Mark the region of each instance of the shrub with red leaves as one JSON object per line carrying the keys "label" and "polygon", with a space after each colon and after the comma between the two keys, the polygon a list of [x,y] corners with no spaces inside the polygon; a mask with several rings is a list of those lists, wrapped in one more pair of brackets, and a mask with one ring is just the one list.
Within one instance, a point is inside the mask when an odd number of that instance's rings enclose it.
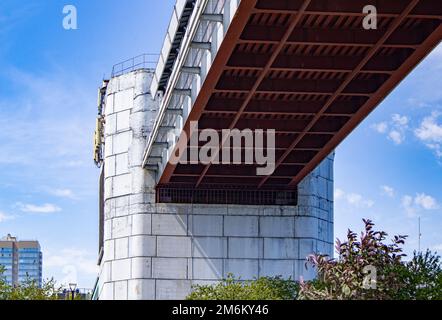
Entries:
{"label": "shrub with red leaves", "polygon": [[338,239],[335,246],[339,257],[335,259],[322,255],[312,255],[307,258],[308,262],[316,268],[318,275],[317,280],[309,282],[301,282],[300,299],[323,300],[352,300],[395,299],[397,295],[404,285],[400,280],[396,270],[402,266],[402,259],[405,255],[401,249],[407,236],[395,236],[391,244],[384,244],[388,233],[373,230],[374,224],[369,220],[364,220],[365,230],[358,239],[357,234],[349,230],[347,236],[347,241],[341,243]]}

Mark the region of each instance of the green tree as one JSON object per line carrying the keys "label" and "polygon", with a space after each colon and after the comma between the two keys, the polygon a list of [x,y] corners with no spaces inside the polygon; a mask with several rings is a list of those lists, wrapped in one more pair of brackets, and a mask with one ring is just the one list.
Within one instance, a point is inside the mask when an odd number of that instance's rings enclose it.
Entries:
{"label": "green tree", "polygon": [[282,277],[264,277],[251,281],[241,281],[230,274],[227,278],[215,285],[193,286],[193,292],[186,298],[189,300],[293,300],[297,297],[299,286],[295,281],[282,279]]}
{"label": "green tree", "polygon": [[61,291],[61,287],[57,286],[56,282],[52,279],[44,282],[41,287],[40,287],[36,281],[30,279],[26,281],[22,284],[16,286],[12,286],[7,284],[3,276],[2,276],[5,270],[4,268],[0,266],[0,300],[57,300],[58,296]]}
{"label": "green tree", "polygon": [[0,300],[7,300],[5,299],[8,295],[9,289],[10,289],[5,280],[3,276],[5,269],[3,266],[0,266]]}
{"label": "green tree", "polygon": [[59,300],[58,295],[61,291],[61,287],[57,287],[55,280],[51,279],[44,282],[41,287],[38,284],[35,280],[27,280],[26,282],[11,289],[8,300]]}
{"label": "green tree", "polygon": [[398,275],[399,281],[405,285],[398,292],[396,298],[398,299],[411,300],[442,300],[442,269],[440,256],[435,253],[433,254],[429,249],[425,253],[421,252],[414,252],[413,259],[394,270]]}

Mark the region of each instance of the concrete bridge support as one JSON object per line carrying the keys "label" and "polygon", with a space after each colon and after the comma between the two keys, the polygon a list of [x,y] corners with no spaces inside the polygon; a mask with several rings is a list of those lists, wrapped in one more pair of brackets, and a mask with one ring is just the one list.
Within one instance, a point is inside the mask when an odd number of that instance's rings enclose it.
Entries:
{"label": "concrete bridge support", "polygon": [[231,273],[245,280],[261,276],[280,276],[297,279],[301,276],[307,279],[314,277],[314,270],[304,268],[306,255],[316,252],[332,255],[333,244],[333,156],[329,157],[299,184],[298,206],[265,206],[166,204],[155,203],[155,172],[142,169],[143,152],[157,113],[160,97],[152,99],[149,88],[153,73],[144,69],[114,78],[110,82],[106,93],[105,187],[104,247],[97,290],[99,299],[183,299],[190,292],[192,285],[213,283]]}

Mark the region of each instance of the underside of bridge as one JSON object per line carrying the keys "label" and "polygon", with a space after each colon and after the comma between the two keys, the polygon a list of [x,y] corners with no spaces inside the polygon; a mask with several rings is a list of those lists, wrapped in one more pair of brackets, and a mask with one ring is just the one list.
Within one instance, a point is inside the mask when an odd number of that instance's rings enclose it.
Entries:
{"label": "underside of bridge", "polygon": [[[97,164],[101,164],[100,239],[100,273],[94,296],[99,299],[183,299],[190,293],[193,285],[214,283],[232,274],[244,280],[280,276],[287,279],[313,279],[317,272],[306,264],[306,257],[313,253],[333,256],[333,189],[333,150],[399,83],[442,39],[442,0],[177,0],[156,70],[133,65],[132,70],[113,76],[100,90],[95,154]],[[268,176],[257,174],[263,163],[234,165],[209,162],[176,164],[170,151],[201,150],[202,143],[189,142],[196,121],[200,130],[209,129],[216,133],[225,129],[275,130],[275,171]],[[377,10],[377,29],[365,29],[363,7],[373,5]],[[250,148],[250,144],[242,144],[242,153]]]}
{"label": "underside of bridge", "polygon": [[[281,197],[289,202],[296,198],[295,191],[299,182],[339,145],[343,140],[400,82],[442,39],[441,17],[442,5],[441,0],[357,0],[351,1],[289,0],[242,0],[188,116],[180,139],[188,139],[191,121],[198,121],[199,129],[276,129],[276,170],[269,176],[256,176],[257,165],[187,164],[167,164],[159,180],[157,196],[160,202],[178,202],[207,201],[212,203],[228,201],[228,190],[246,190],[249,195],[242,200],[250,203],[258,199]],[[377,7],[377,29],[364,30],[363,22],[366,15],[361,11],[367,4]]]}

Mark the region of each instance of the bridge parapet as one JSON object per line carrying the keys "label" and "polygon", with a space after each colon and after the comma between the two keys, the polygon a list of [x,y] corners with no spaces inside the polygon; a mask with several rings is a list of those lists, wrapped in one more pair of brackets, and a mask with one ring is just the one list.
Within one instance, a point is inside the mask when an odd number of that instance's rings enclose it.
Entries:
{"label": "bridge parapet", "polygon": [[176,5],[151,87],[152,95],[161,97],[161,103],[157,119],[151,136],[148,142],[144,159],[144,166],[148,169],[157,171],[160,177],[169,160],[169,154],[163,145],[168,144],[168,149],[174,149],[179,137],[176,133],[182,130],[194,103],[200,93],[201,85],[204,81],[232,20],[238,6],[239,0],[198,0],[196,1],[178,1]]}

